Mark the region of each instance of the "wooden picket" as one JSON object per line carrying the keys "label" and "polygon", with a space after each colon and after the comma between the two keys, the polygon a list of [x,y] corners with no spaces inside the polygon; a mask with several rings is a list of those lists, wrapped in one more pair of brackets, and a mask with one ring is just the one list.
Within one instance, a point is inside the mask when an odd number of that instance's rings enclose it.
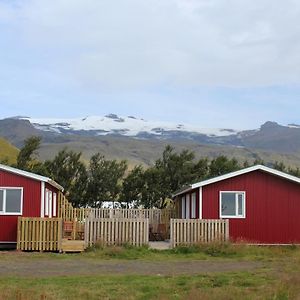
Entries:
{"label": "wooden picket", "polygon": [[19,217],[18,220],[17,245],[17,249],[25,251],[61,251],[62,233],[62,218],[29,218]]}
{"label": "wooden picket", "polygon": [[143,219],[148,218],[150,224],[158,224],[163,223],[169,226],[169,222],[171,218],[175,217],[175,209],[122,209],[100,208],[74,208],[72,205],[61,192],[58,196],[58,217],[62,218],[65,221],[71,221],[75,220],[80,222],[84,222],[87,217],[97,218],[105,218],[138,219]]}
{"label": "wooden picket", "polygon": [[72,205],[62,193],[59,193],[58,198],[58,217],[61,218],[65,221],[73,221],[75,220],[80,222],[84,222],[84,221],[88,216],[90,214],[91,210],[90,208],[74,208]]}
{"label": "wooden picket", "polygon": [[174,216],[174,209],[114,209],[106,208],[108,209],[102,208],[92,208],[90,210],[89,217],[98,219],[103,218],[137,219],[149,219],[149,223],[152,224],[168,223],[170,219]]}
{"label": "wooden picket", "polygon": [[170,237],[171,247],[175,247],[181,245],[190,245],[202,243],[221,242],[225,242],[229,241],[229,220],[210,220],[188,219],[171,219],[170,224]]}
{"label": "wooden picket", "polygon": [[122,218],[94,218],[90,217],[86,219],[85,228],[85,247],[91,246],[98,242],[104,245],[120,245],[129,244],[134,246],[138,246],[147,245],[149,241],[149,220],[145,218],[141,219],[141,218],[128,219]]}

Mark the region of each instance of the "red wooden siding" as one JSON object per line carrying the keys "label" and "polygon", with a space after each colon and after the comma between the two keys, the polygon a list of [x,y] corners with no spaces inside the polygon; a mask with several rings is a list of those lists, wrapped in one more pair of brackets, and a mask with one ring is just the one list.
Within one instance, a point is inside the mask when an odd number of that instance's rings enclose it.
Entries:
{"label": "red wooden siding", "polygon": [[[23,216],[28,217],[40,217],[40,213],[41,201],[40,203],[41,195],[41,182],[34,180],[4,171],[0,171],[0,187],[23,187]],[[0,242],[16,242],[17,238],[17,220],[18,216],[10,216],[0,215]]]}
{"label": "red wooden siding", "polygon": [[209,185],[203,187],[203,211],[202,213],[203,219],[219,219],[219,191],[246,191],[246,219],[230,219],[230,236],[233,240],[237,240],[241,239],[253,243],[277,244],[294,243],[300,243],[300,185],[276,176],[259,171],[255,171],[228,179]]}

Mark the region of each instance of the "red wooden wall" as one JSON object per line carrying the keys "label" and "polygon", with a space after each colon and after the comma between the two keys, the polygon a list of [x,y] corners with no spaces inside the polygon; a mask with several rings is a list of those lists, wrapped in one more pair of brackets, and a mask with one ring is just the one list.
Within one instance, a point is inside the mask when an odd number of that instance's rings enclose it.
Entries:
{"label": "red wooden wall", "polygon": [[[23,187],[23,217],[40,217],[41,201],[41,182],[0,170],[0,187]],[[17,222],[18,216],[10,216],[0,215],[0,242],[16,242],[17,238]]]}
{"label": "red wooden wall", "polygon": [[230,219],[230,237],[234,240],[242,239],[248,242],[271,244],[300,243],[300,185],[276,176],[260,171],[256,171],[222,181],[203,187],[203,219],[219,219],[219,191],[246,191],[246,219]]}

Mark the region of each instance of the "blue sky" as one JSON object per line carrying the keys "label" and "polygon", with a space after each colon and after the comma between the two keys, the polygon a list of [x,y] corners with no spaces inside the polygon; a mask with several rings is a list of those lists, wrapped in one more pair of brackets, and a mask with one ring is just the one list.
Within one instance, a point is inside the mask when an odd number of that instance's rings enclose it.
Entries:
{"label": "blue sky", "polygon": [[205,127],[221,127],[242,129],[257,127],[269,119],[283,124],[300,123],[300,28],[299,24],[300,2],[293,0],[280,1],[263,0],[257,1],[243,0],[114,0],[0,0],[0,118],[18,115],[37,117],[76,117],[114,113],[122,115],[133,115],[147,119],[193,123]]}

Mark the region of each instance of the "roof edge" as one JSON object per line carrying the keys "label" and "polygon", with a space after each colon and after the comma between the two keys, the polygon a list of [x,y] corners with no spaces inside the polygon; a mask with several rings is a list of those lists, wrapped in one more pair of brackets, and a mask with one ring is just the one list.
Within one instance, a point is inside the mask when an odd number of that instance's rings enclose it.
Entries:
{"label": "roof edge", "polygon": [[22,170],[12,167],[6,165],[0,164],[0,170],[15,174],[35,180],[47,183],[60,190],[60,191],[64,191],[64,188],[60,185],[50,178],[40,175],[30,172]]}

